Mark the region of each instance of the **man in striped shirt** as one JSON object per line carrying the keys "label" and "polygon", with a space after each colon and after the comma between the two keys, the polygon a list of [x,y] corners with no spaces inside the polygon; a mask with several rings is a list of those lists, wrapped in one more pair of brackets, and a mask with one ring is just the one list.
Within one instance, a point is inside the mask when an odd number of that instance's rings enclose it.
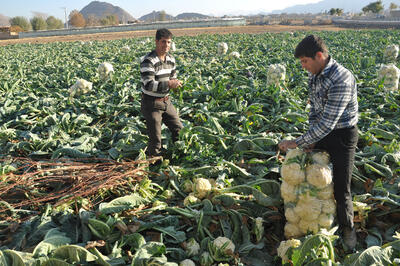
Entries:
{"label": "man in striped shirt", "polygon": [[303,68],[309,72],[309,99],[310,103],[309,124],[309,129],[306,133],[294,140],[284,140],[279,143],[279,148],[284,151],[298,147],[309,149],[324,149],[329,153],[333,168],[334,193],[337,205],[337,218],[339,227],[343,234],[343,240],[349,249],[354,249],[357,241],[353,218],[353,208],[351,190],[351,180],[355,151],[358,139],[358,131],[357,127],[358,115],[357,88],[353,74],[329,56],[328,51],[322,39],[314,35],[310,35],[303,39],[296,48],[295,57],[299,59]]}
{"label": "man in striped shirt", "polygon": [[182,86],[181,81],[177,79],[176,72],[175,59],[168,53],[172,42],[172,33],[167,29],[163,28],[156,31],[155,49],[142,58],[140,65],[142,98],[141,101],[141,111],[146,121],[147,131],[149,139],[147,150],[148,157],[160,156],[162,147],[161,134],[161,130],[162,122],[165,123],[171,132],[173,141],[177,139],[179,132],[183,127],[176,110],[172,104],[169,95],[170,90],[174,90]]}

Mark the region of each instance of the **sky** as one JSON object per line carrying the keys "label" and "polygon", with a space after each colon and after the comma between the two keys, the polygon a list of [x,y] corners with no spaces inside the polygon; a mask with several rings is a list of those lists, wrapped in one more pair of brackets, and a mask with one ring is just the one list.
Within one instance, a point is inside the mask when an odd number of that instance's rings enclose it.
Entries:
{"label": "sky", "polygon": [[[129,13],[136,19],[153,11],[165,10],[167,14],[175,16],[181,13],[188,12],[193,12],[208,15],[222,16],[223,15],[256,14],[260,12],[269,12],[275,10],[283,9],[290,6],[301,4],[315,3],[322,0],[146,0],[100,0],[120,7]],[[60,19],[64,20],[66,10],[67,15],[74,9],[80,10],[93,0],[0,0],[1,4],[0,10],[0,14],[4,15],[8,17],[23,16],[29,19],[33,17],[36,12],[44,13],[50,16],[54,16]]]}

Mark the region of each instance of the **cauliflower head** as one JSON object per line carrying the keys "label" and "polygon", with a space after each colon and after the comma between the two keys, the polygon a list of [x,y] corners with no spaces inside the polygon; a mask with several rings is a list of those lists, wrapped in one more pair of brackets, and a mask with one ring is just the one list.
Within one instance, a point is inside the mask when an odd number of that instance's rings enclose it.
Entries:
{"label": "cauliflower head", "polygon": [[286,219],[289,223],[296,224],[299,222],[300,218],[296,213],[294,209],[295,208],[290,207],[286,207],[288,208],[285,208],[285,215]]}
{"label": "cauliflower head", "polygon": [[296,188],[296,187],[291,185],[285,181],[282,181],[281,188],[281,195],[285,203],[291,202],[295,202],[297,201]]}
{"label": "cauliflower head", "polygon": [[322,212],[328,214],[335,214],[336,212],[336,203],[334,199],[332,198],[330,199],[329,199],[322,201]]}
{"label": "cauliflower head", "polygon": [[277,253],[279,257],[281,257],[284,262],[288,262],[289,260],[289,258],[287,256],[287,251],[291,248],[296,248],[300,246],[301,245],[301,241],[297,239],[290,239],[286,241],[281,241],[281,242],[277,250]]}
{"label": "cauliflower head", "polygon": [[330,229],[334,221],[334,216],[331,214],[326,214],[324,213],[319,216],[318,221],[319,226],[323,228]]}
{"label": "cauliflower head", "polygon": [[181,261],[179,265],[180,266],[196,266],[194,262],[193,261],[189,259],[184,259],[186,260]]}
{"label": "cauliflower head", "polygon": [[306,176],[304,170],[302,170],[300,164],[296,163],[292,163],[288,164],[284,164],[281,168],[281,175],[283,179],[284,180],[288,183],[292,185],[297,185],[303,182],[304,182]]}
{"label": "cauliflower head", "polygon": [[285,158],[285,162],[289,161],[288,160],[293,158],[302,156],[304,154],[303,150],[297,148],[295,149],[290,149],[286,154]]}
{"label": "cauliflower head", "polygon": [[312,159],[314,163],[324,165],[328,165],[330,161],[330,158],[328,153],[326,152],[317,152],[312,155]]}
{"label": "cauliflower head", "polygon": [[331,199],[334,197],[334,192],[333,183],[322,189],[317,192],[317,197],[322,200],[326,200]]}
{"label": "cauliflower head", "polygon": [[198,255],[200,251],[200,246],[196,241],[194,238],[190,238],[185,244],[185,248],[187,255],[191,257],[192,256]]}
{"label": "cauliflower head", "polygon": [[218,54],[223,55],[221,54],[226,54],[228,50],[228,46],[227,43],[223,42],[219,42],[221,43],[218,43],[218,49],[217,47]]}
{"label": "cauliflower head", "polygon": [[299,227],[295,224],[290,223],[286,223],[285,227],[284,228],[284,234],[287,239],[300,237],[302,234]]}
{"label": "cauliflower head", "polygon": [[200,199],[202,199],[210,192],[212,188],[211,184],[209,180],[204,178],[197,178],[195,181],[194,186],[194,190],[195,196],[196,196]]}
{"label": "cauliflower head", "polygon": [[190,193],[184,200],[184,206],[189,206],[200,202],[200,199],[196,197],[193,193]]}
{"label": "cauliflower head", "polygon": [[[232,241],[228,238],[220,236],[213,241],[213,246],[219,250],[221,250],[224,254],[229,255],[233,254],[235,249],[235,246]],[[223,251],[222,248],[226,243],[226,246]]]}
{"label": "cauliflower head", "polygon": [[114,70],[112,64],[111,64],[107,62],[103,62],[105,63],[101,63],[98,67],[98,70],[97,68],[100,78],[100,79],[104,80],[110,77],[111,73],[115,71]]}
{"label": "cauliflower head", "polygon": [[307,197],[301,198],[294,209],[295,213],[302,219],[313,220],[319,219],[318,218],[322,210],[322,201],[313,196],[309,196]]}
{"label": "cauliflower head", "polygon": [[317,219],[313,220],[308,220],[304,219],[300,220],[299,224],[299,228],[301,232],[301,233],[306,234],[310,232],[314,233],[314,234],[318,232],[319,231],[318,216]]}
{"label": "cauliflower head", "polygon": [[332,183],[332,174],[330,168],[326,166],[324,166],[317,164],[313,164],[306,167],[306,175],[308,183],[309,183],[314,186],[321,189]]}

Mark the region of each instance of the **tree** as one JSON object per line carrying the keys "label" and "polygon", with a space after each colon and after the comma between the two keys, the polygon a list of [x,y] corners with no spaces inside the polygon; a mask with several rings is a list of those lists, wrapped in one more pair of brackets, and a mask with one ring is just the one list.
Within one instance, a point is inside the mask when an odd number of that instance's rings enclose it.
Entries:
{"label": "tree", "polygon": [[392,2],[391,4],[390,2],[390,7],[389,8],[390,10],[394,10],[398,8],[398,5]]}
{"label": "tree", "polygon": [[29,31],[33,28],[32,27],[30,23],[26,18],[21,16],[17,16],[10,19],[10,25],[13,26],[18,26],[22,28],[24,32],[25,31]]}
{"label": "tree", "polygon": [[329,10],[329,14],[332,15],[337,15],[339,16],[343,14],[344,10],[340,8],[332,8]]}
{"label": "tree", "polygon": [[30,20],[31,26],[32,24],[32,28],[34,31],[41,30],[46,30],[47,28],[47,24],[45,20],[41,17],[34,17]]}
{"label": "tree", "polygon": [[377,14],[381,12],[384,8],[382,3],[381,1],[377,1],[369,4],[363,8],[362,9],[363,12],[366,13],[371,12]]}
{"label": "tree", "polygon": [[86,22],[82,14],[77,10],[73,10],[69,15],[69,24],[73,26],[74,27],[84,27],[86,24]]}
{"label": "tree", "polygon": [[100,20],[93,14],[89,14],[86,20],[86,26],[99,26],[100,24]]}
{"label": "tree", "polygon": [[166,21],[166,13],[163,9],[161,12],[160,10],[159,17],[159,21]]}
{"label": "tree", "polygon": [[100,20],[101,24],[106,26],[113,25],[117,25],[119,24],[119,20],[117,15],[113,14],[109,14],[111,15],[108,15],[104,18],[103,18]]}
{"label": "tree", "polygon": [[56,29],[60,29],[64,27],[63,21],[54,17],[55,16],[51,16],[46,19],[47,29],[51,30]]}

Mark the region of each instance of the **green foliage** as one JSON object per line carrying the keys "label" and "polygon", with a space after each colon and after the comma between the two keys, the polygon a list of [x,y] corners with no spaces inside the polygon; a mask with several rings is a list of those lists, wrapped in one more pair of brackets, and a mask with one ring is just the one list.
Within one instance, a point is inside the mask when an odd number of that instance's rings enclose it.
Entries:
{"label": "green foliage", "polygon": [[33,17],[30,21],[31,25],[32,25],[32,29],[35,31],[42,30],[46,30],[47,28],[47,24],[45,20],[41,17],[35,16],[37,17]]}
{"label": "green foliage", "polygon": [[47,29],[49,30],[60,29],[64,28],[64,24],[60,19],[53,17],[55,16],[51,16],[46,19]]}
{"label": "green foliage", "polygon": [[10,21],[11,26],[17,26],[21,27],[24,31],[30,31],[32,28],[32,26],[30,22],[24,17],[20,16],[16,16],[16,17],[11,18]]}
{"label": "green foliage", "polygon": [[370,3],[366,6],[362,8],[362,11],[365,13],[371,12],[376,14],[381,12],[384,8],[382,2],[383,1],[375,1],[377,2],[372,2]]}

